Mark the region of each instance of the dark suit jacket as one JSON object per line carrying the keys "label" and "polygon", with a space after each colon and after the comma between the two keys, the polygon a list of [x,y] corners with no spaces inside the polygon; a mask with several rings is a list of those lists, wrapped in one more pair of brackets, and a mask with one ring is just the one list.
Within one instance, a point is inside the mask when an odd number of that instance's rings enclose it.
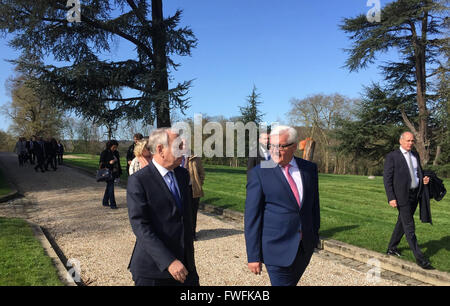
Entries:
{"label": "dark suit jacket", "polygon": [[130,223],[136,238],[136,244],[130,262],[129,268],[134,277],[136,276],[155,279],[162,279],[173,278],[166,268],[176,259],[180,260],[185,266],[189,273],[196,273],[194,257],[194,249],[192,231],[192,218],[191,199],[189,195],[189,174],[186,169],[178,167],[174,170],[183,203],[183,213],[178,209],[171,193],[164,180],[152,162],[148,165],[128,178],[127,195],[127,203]]}
{"label": "dark suit jacket", "polygon": [[[409,192],[411,184],[411,177],[410,177],[408,165],[400,149],[398,149],[386,155],[384,166],[383,179],[388,201],[388,202],[395,199],[400,207],[408,204]],[[423,171],[420,162],[419,155],[415,152],[411,151],[412,155],[416,157],[418,164],[419,192],[418,194],[421,195],[423,187]]]}
{"label": "dark suit jacket", "polygon": [[300,229],[302,233],[302,241],[306,252],[312,252],[317,244],[319,239],[320,215],[318,185],[318,172],[316,164],[296,157],[294,158],[300,170],[303,187],[303,196],[301,209],[298,205],[287,181],[280,167],[276,165],[272,168],[263,168],[259,165],[249,171],[247,187],[247,195],[245,207],[245,234],[248,262],[262,262],[266,264],[284,267],[290,266],[295,258],[297,253],[300,241]]}
{"label": "dark suit jacket", "polygon": [[250,157],[248,158],[247,167],[247,180],[248,178],[248,172],[256,166],[260,164],[261,162],[265,160],[265,157],[261,152],[260,148],[258,146],[257,154],[258,152],[258,156],[256,157]]}

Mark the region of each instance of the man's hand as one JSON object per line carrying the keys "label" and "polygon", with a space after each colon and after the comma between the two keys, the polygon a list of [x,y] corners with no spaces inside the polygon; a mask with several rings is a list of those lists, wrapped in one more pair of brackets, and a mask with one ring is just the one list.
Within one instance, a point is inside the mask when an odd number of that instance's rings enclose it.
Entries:
{"label": "man's hand", "polygon": [[389,205],[394,208],[398,207],[397,206],[397,201],[395,200],[391,200],[390,202],[389,200]]}
{"label": "man's hand", "polygon": [[425,185],[427,185],[429,183],[430,179],[428,176],[425,176],[423,179],[424,186]]}
{"label": "man's hand", "polygon": [[257,274],[255,275],[260,275],[262,270],[262,263],[260,262],[250,262],[252,263],[248,263],[248,267],[252,273]]}
{"label": "man's hand", "polygon": [[188,272],[183,263],[178,260],[175,260],[169,265],[168,270],[170,274],[171,274],[174,279],[182,283],[185,281],[188,274]]}

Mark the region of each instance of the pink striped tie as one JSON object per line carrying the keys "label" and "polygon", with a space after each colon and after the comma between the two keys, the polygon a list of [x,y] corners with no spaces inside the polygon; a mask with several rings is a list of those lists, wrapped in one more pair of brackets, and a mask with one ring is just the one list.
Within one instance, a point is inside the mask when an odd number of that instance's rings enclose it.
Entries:
{"label": "pink striped tie", "polygon": [[289,172],[289,168],[293,166],[289,164],[287,164],[287,165],[283,167],[283,169],[287,178],[288,182],[296,200],[300,208],[300,206],[301,206],[299,193],[297,187],[297,186],[294,180]]}

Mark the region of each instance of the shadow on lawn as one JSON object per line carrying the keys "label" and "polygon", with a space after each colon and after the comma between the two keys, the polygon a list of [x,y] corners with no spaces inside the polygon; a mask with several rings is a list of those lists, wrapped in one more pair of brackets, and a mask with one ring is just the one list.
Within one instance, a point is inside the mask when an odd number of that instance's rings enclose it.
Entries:
{"label": "shadow on lawn", "polygon": [[332,238],[336,233],[346,231],[352,230],[359,227],[359,225],[351,225],[347,226],[337,227],[321,231],[319,231],[320,236],[323,237],[328,238]]}
{"label": "shadow on lawn", "polygon": [[432,240],[420,245],[420,247],[426,249],[425,253],[423,254],[429,258],[437,253],[442,249],[446,249],[444,250],[450,251],[450,236],[446,236],[444,237],[443,237],[439,240]]}

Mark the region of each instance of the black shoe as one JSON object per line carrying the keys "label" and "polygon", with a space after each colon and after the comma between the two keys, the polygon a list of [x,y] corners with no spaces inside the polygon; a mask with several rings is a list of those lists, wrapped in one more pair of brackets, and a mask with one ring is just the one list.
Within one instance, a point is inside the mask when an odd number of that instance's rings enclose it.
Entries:
{"label": "black shoe", "polygon": [[116,209],[119,208],[115,205],[111,205],[110,208],[112,209]]}
{"label": "black shoe", "polygon": [[429,261],[425,259],[426,260],[416,260],[417,264],[422,268],[428,270],[434,269]]}
{"label": "black shoe", "polygon": [[386,254],[396,256],[401,257],[401,254],[399,250],[395,248],[396,249],[388,249],[386,253]]}
{"label": "black shoe", "polygon": [[108,204],[102,204],[102,206],[107,207],[111,206]]}

